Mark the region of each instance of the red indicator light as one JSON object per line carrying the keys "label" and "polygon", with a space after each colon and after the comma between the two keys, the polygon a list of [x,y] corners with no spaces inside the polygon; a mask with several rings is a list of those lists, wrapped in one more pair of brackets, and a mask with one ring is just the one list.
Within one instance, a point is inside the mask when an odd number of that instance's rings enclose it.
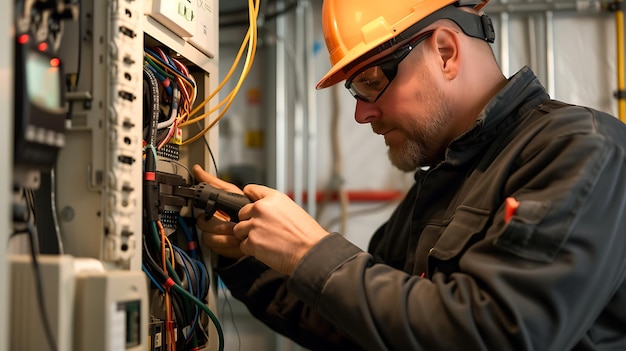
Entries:
{"label": "red indicator light", "polygon": [[38,50],[42,52],[46,51],[48,47],[48,44],[45,42],[40,42],[38,46]]}
{"label": "red indicator light", "polygon": [[22,45],[27,43],[29,40],[29,35],[27,34],[23,34],[18,37],[18,43]]}
{"label": "red indicator light", "polygon": [[55,67],[59,67],[60,63],[60,59],[55,57],[50,59],[50,66]]}

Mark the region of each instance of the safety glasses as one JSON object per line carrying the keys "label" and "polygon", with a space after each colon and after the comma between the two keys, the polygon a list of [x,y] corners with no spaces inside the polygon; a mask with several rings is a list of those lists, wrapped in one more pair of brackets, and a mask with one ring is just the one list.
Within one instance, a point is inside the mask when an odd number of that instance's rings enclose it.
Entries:
{"label": "safety glasses", "polygon": [[392,54],[370,64],[346,80],[345,86],[355,98],[368,102],[376,102],[390,84],[397,74],[398,65],[418,44],[432,35],[433,31],[428,31],[418,35],[410,42],[405,46],[401,47]]}

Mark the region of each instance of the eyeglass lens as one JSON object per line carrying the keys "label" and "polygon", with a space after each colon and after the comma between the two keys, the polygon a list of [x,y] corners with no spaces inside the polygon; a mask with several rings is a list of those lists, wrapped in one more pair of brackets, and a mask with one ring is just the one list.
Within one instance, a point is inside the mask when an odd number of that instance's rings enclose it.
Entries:
{"label": "eyeglass lens", "polygon": [[420,34],[415,41],[406,46],[399,49],[389,58],[385,58],[367,67],[362,71],[351,77],[345,84],[348,89],[354,97],[367,102],[374,102],[379,98],[394,78],[397,72],[398,65],[410,52],[414,48],[422,41],[431,35],[432,31]]}

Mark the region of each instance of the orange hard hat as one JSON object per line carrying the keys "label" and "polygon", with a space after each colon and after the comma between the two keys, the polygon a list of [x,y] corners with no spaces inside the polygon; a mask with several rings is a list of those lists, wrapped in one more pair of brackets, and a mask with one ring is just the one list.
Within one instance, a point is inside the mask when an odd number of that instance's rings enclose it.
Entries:
{"label": "orange hard hat", "polygon": [[[376,53],[380,52],[400,42],[393,39],[416,24],[451,4],[466,6],[471,5],[478,9],[482,8],[489,0],[459,0],[324,0],[322,10],[322,28],[332,67],[329,71],[319,82],[315,88],[319,89],[326,88],[348,78],[355,61],[362,62],[363,55],[370,53],[375,49]],[[447,16],[433,18],[421,28],[423,28],[438,19],[447,18]],[[379,48],[382,44],[388,44],[388,46]]]}

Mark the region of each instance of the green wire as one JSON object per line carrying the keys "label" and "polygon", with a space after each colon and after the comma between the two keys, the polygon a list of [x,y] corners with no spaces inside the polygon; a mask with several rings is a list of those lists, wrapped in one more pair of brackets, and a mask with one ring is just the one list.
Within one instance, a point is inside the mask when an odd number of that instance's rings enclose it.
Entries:
{"label": "green wire", "polygon": [[223,351],[224,347],[224,335],[220,324],[217,318],[209,308],[205,304],[179,285],[175,284],[171,287],[182,294],[187,298],[191,300],[203,310],[210,318],[213,322],[216,328],[218,334],[219,344],[219,351]]}
{"label": "green wire", "polygon": [[162,74],[171,79],[175,79],[177,78],[173,75],[169,73],[168,73],[164,70],[149,57],[146,55],[144,55],[144,58],[150,65],[151,66]]}
{"label": "green wire", "polygon": [[[166,259],[167,268],[171,275],[175,283],[172,286],[173,289],[180,293],[185,297],[193,302],[197,305],[207,314],[214,324],[216,328],[218,334],[219,344],[219,351],[223,351],[224,347],[224,335],[220,324],[217,318],[211,310],[201,301],[191,294],[181,286],[182,284],[177,274],[171,265],[170,261]],[[153,221],[150,223],[151,227],[151,232],[154,240],[160,247],[161,243],[158,233],[156,222]]]}

